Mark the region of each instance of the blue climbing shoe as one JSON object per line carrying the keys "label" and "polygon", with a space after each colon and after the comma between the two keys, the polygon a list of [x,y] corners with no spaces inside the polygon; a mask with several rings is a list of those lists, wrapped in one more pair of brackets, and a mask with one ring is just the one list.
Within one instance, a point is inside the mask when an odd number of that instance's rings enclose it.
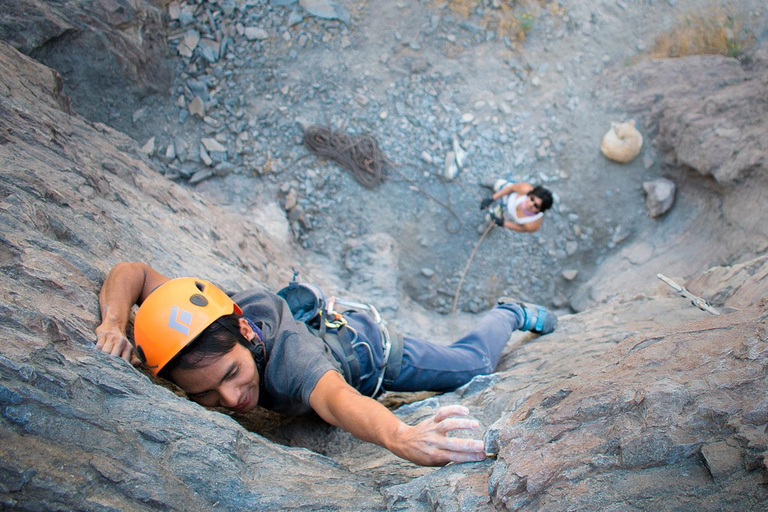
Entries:
{"label": "blue climbing shoe", "polygon": [[503,297],[498,300],[498,304],[513,303],[517,304],[521,309],[523,313],[523,322],[518,330],[524,331],[528,331],[539,334],[545,335],[553,332],[558,324],[558,320],[554,313],[539,305],[520,302],[510,298]]}

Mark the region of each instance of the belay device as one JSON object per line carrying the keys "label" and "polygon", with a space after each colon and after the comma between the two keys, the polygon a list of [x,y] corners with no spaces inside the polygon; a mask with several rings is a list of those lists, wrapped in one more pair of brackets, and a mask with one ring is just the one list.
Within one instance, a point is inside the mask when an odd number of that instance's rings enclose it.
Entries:
{"label": "belay device", "polygon": [[[402,339],[398,336],[390,337],[390,333],[377,310],[373,305],[333,298],[328,302],[323,292],[315,285],[299,283],[297,279],[298,273],[294,268],[291,282],[275,294],[286,301],[295,320],[303,322],[311,332],[323,340],[340,363],[344,377],[348,384],[357,388],[361,381],[370,377],[379,370],[379,375],[376,385],[370,396],[377,397],[385,378],[392,380],[399,374],[402,358]],[[347,311],[361,311],[371,316],[379,328],[383,352],[383,362],[377,367],[372,348],[368,341],[360,339],[356,330],[350,326],[344,316],[333,309],[337,305],[345,307]],[[361,376],[360,362],[355,351],[359,346],[365,349],[372,363],[372,371]],[[391,357],[393,364],[388,364]]]}

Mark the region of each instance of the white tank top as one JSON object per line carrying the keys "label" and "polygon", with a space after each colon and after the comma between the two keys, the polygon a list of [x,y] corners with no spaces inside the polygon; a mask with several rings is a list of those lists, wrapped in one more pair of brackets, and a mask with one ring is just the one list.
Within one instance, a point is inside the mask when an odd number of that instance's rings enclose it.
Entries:
{"label": "white tank top", "polygon": [[507,211],[508,215],[513,222],[520,225],[533,222],[543,217],[543,212],[539,212],[531,216],[518,217],[517,212],[518,206],[525,201],[527,194],[523,195],[514,192],[508,196],[507,205]]}

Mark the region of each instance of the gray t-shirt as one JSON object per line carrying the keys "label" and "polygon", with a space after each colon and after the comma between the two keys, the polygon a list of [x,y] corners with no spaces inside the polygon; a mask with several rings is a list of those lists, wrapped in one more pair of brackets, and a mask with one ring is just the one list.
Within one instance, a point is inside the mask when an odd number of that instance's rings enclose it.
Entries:
{"label": "gray t-shirt", "polygon": [[330,370],[340,371],[340,366],[324,342],[319,338],[309,333],[304,323],[295,321],[287,305],[283,299],[271,293],[256,289],[251,289],[236,294],[231,298],[243,309],[243,314],[261,329],[267,353],[267,364],[263,375],[260,375],[261,383],[259,406],[288,415],[304,414],[310,410],[309,397],[321,377]]}

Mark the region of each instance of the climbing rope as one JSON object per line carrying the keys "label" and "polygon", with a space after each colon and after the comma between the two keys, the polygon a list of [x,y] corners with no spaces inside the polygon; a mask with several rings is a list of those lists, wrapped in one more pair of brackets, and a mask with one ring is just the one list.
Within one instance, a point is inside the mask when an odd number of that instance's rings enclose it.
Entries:
{"label": "climbing rope", "polygon": [[[453,209],[451,205],[450,190],[446,185],[447,202],[443,201],[426,191],[403,173],[397,169],[393,169],[397,174],[412,187],[416,189],[421,193],[445,209],[451,217],[446,218],[445,223],[445,229],[450,234],[456,234],[461,231],[462,223],[459,216]],[[451,218],[455,219],[456,227],[452,228],[450,225],[450,220]],[[400,165],[394,163],[392,165]]]}
{"label": "climbing rope", "polygon": [[476,244],[467,262],[463,271],[455,293],[451,315],[450,341],[454,340],[453,335],[455,320],[455,316],[459,296],[463,283],[472,262],[476,254],[484,239],[493,228],[496,225],[495,222],[490,222]]}
{"label": "climbing rope", "polygon": [[366,188],[372,189],[384,181],[386,174],[384,167],[386,158],[373,137],[366,133],[352,137],[340,131],[336,131],[326,127],[310,126],[304,131],[304,143],[310,151],[323,158],[333,160],[343,167],[352,171],[354,178]]}

